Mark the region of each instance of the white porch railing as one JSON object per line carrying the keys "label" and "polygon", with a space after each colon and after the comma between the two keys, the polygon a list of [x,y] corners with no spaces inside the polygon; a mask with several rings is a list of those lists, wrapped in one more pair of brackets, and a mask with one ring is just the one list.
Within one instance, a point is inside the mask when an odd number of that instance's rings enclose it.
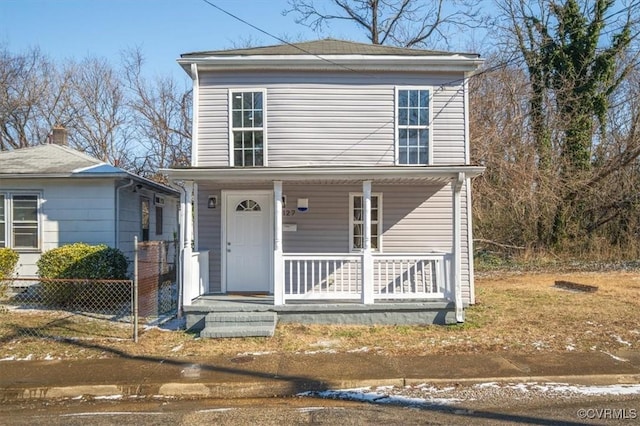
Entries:
{"label": "white porch railing", "polygon": [[386,299],[421,298],[428,299],[445,297],[445,282],[444,255],[373,255],[374,281],[374,299]]}
{"label": "white porch railing", "polygon": [[[331,300],[357,300],[362,298],[363,281],[364,277],[362,269],[363,254],[283,254],[284,300],[326,299]],[[444,254],[415,255],[384,255],[374,254],[372,281],[363,285],[373,287],[374,299],[431,299],[444,298],[447,292]]]}
{"label": "white porch railing", "polygon": [[359,299],[362,288],[362,255],[315,254],[295,255],[283,254],[284,266],[284,286],[285,300],[318,299]]}

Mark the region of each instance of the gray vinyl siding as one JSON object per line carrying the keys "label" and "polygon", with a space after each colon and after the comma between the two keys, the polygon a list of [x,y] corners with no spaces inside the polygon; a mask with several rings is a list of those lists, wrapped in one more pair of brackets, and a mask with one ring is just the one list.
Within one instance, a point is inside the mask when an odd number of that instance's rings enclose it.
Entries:
{"label": "gray vinyl siding", "polygon": [[[374,184],[371,189],[375,193],[382,193],[383,203],[382,209],[383,219],[382,252],[389,254],[442,252],[451,253],[453,228],[452,209],[452,193],[450,184],[419,185],[415,184]],[[283,224],[297,224],[297,232],[283,232],[283,253],[348,253],[350,248],[349,233],[349,193],[361,193],[363,187],[358,184],[331,184],[313,185],[284,182],[283,193],[287,199],[286,211],[295,209],[298,198],[309,198],[309,208],[308,212],[283,217]],[[209,249],[210,292],[221,292],[221,219],[222,205],[215,209],[207,209],[206,202],[208,196],[216,195],[221,199],[221,188],[211,183],[200,182],[198,186],[199,249]],[[467,250],[466,197],[462,192],[462,280],[464,301],[469,303],[469,259]],[[273,189],[270,185],[250,187],[240,185],[223,189]]]}
{"label": "gray vinyl siding", "polygon": [[321,73],[269,73],[235,72],[231,73],[203,73],[200,78],[198,161],[197,167],[216,167],[229,165],[228,100],[229,89],[266,89],[266,121],[267,125],[268,165],[274,167],[314,165],[393,165],[395,154],[395,90],[397,86],[431,86],[433,98],[433,165],[464,164],[464,106],[461,73],[437,73],[428,75],[405,73],[366,74],[343,72]]}

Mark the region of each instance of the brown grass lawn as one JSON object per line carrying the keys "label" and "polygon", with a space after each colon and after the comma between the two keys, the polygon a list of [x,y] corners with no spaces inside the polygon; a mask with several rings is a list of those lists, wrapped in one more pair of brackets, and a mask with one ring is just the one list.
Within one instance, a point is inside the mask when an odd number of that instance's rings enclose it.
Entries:
{"label": "brown grass lawn", "polygon": [[[0,359],[86,358],[116,356],[120,354],[183,358],[265,352],[372,351],[387,354],[411,354],[487,352],[511,351],[523,353],[545,351],[613,351],[617,349],[640,348],[640,272],[608,272],[604,273],[581,273],[497,274],[476,279],[477,304],[466,310],[466,323],[452,326],[335,326],[288,324],[278,325],[274,338],[253,338],[205,340],[180,331],[165,331],[155,328],[143,331],[138,344],[126,339],[130,328],[117,329],[118,340],[113,338],[113,331],[89,330],[95,337],[66,341],[26,337],[15,333],[15,328],[8,327],[7,313],[0,314]],[[598,286],[597,292],[585,293],[562,290],[552,287],[556,279]],[[63,323],[65,331],[82,334],[82,327],[92,327],[91,321],[80,324]],[[22,326],[28,326],[28,319],[20,318]]]}

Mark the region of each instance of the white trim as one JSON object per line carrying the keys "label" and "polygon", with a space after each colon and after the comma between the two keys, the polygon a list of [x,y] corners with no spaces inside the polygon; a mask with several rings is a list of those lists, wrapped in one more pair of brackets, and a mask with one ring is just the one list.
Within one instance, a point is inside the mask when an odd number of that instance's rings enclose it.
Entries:
{"label": "white trim", "polygon": [[232,100],[233,93],[238,93],[257,92],[262,93],[262,125],[261,129],[255,128],[243,128],[246,129],[250,129],[253,131],[261,130],[263,135],[263,164],[260,166],[246,166],[242,168],[253,167],[268,167],[268,153],[267,116],[267,88],[236,87],[228,89],[228,118],[227,122],[228,138],[229,166],[235,167],[235,159],[233,135],[233,131]]}
{"label": "white trim", "polygon": [[463,114],[464,118],[464,153],[465,164],[470,164],[470,126],[469,122],[470,118],[469,103],[469,78],[465,73],[465,76],[462,87],[463,89],[463,106],[464,110]]}
{"label": "white trim", "polygon": [[[227,293],[227,249],[226,245],[227,239],[227,222],[228,218],[227,211],[227,207],[229,204],[228,198],[231,196],[242,195],[248,196],[255,195],[269,195],[269,205],[267,209],[269,212],[269,222],[273,224],[274,218],[273,195],[273,190],[221,190],[221,278],[221,293]],[[270,256],[269,261],[270,267],[268,272],[269,280],[269,288],[271,293],[273,293],[274,287],[273,279],[274,275],[274,263],[273,250],[269,250]],[[274,247],[274,227],[270,225],[269,240],[269,247]]]}
{"label": "white trim", "polygon": [[228,182],[232,183],[281,180],[286,181],[310,181],[319,179],[360,181],[364,179],[370,180],[385,179],[403,179],[436,180],[448,182],[456,178],[458,173],[464,173],[468,177],[480,176],[486,167],[476,166],[411,166],[397,167],[367,166],[363,167],[349,166],[339,166],[337,167],[280,167],[230,168],[226,167],[214,168],[160,169],[160,171],[169,175],[170,180],[214,180],[221,183]]}
{"label": "white trim", "polygon": [[282,181],[273,181],[274,226],[275,230],[273,253],[273,270],[272,293],[274,296],[274,305],[279,306],[284,304],[285,296],[284,279],[285,275],[284,271],[283,248],[283,194]]}
{"label": "white trim", "polygon": [[343,71],[347,69],[361,71],[446,71],[473,72],[484,63],[484,59],[480,58],[476,55],[463,55],[459,54],[441,55],[417,55],[413,56],[401,55],[354,55],[243,55],[232,56],[223,54],[206,56],[198,58],[180,58],[177,62],[185,68],[191,64],[198,64],[200,69],[213,70],[232,70],[247,69],[270,70],[336,70]]}
{"label": "white trim", "polygon": [[195,253],[199,251],[199,194],[198,183],[194,181],[193,198],[193,218],[194,240],[193,245]]}
{"label": "white trim", "polygon": [[[433,165],[433,105],[434,91],[432,86],[421,85],[419,86],[395,86],[394,105],[394,144],[395,153],[394,164],[400,166],[416,166]],[[426,164],[400,163],[399,160],[399,134],[400,126],[398,120],[399,100],[399,90],[419,91],[418,90],[428,91],[429,95],[428,116],[428,122],[427,126],[406,126],[402,128],[422,129],[426,128],[428,132],[428,141],[427,152],[428,160]]]}
{"label": "white trim", "polygon": [[459,173],[457,179],[452,183],[453,225],[453,249],[452,282],[454,291],[455,311],[456,321],[460,323],[464,322],[464,318],[461,283],[461,256],[462,252],[461,247],[461,201],[460,192],[465,179],[464,173]]}
{"label": "white trim", "polygon": [[[353,238],[354,236],[353,231],[354,219],[353,221],[354,198],[355,196],[363,197],[363,213],[364,211],[364,192],[349,192],[349,245],[347,253],[353,254],[362,253],[365,248],[361,249],[355,249],[353,246]],[[377,253],[382,253],[383,251],[382,235],[383,215],[383,192],[372,192],[371,197],[378,197],[378,218],[376,222],[378,226],[378,249],[371,249],[372,252]],[[363,233],[364,231],[364,216],[363,218]]]}
{"label": "white trim", "polygon": [[[11,248],[20,253],[38,253],[43,251],[43,214],[42,210],[43,198],[43,191],[27,189],[13,190],[8,189],[0,191],[0,195],[4,196],[3,206],[4,210],[5,247]],[[15,247],[14,233],[13,204],[15,196],[35,196],[36,199],[37,247]]]}
{"label": "white trim", "polygon": [[192,106],[192,129],[191,164],[193,166],[198,166],[199,131],[199,98],[200,94],[199,85],[198,63],[191,63],[191,74],[193,81]]}
{"label": "white trim", "polygon": [[476,303],[475,292],[475,282],[474,251],[473,237],[472,208],[471,179],[467,177],[465,182],[466,200],[466,212],[467,234],[467,252],[466,256],[468,264],[470,298],[469,303],[474,304]]}

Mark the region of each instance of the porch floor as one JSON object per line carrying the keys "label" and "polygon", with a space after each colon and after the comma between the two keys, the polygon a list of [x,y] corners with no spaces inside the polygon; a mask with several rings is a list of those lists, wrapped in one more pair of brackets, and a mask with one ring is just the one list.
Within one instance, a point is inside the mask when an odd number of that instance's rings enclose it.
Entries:
{"label": "porch floor", "polygon": [[346,324],[381,324],[385,325],[404,324],[455,324],[455,306],[453,302],[446,300],[416,300],[378,301],[374,304],[365,305],[356,300],[319,300],[289,301],[283,306],[274,306],[274,300],[272,295],[209,294],[198,297],[189,305],[185,305],[183,309],[187,320],[187,328],[192,331],[200,331],[204,326],[204,319],[207,314],[214,312],[276,312],[278,316],[278,321],[285,323]]}

